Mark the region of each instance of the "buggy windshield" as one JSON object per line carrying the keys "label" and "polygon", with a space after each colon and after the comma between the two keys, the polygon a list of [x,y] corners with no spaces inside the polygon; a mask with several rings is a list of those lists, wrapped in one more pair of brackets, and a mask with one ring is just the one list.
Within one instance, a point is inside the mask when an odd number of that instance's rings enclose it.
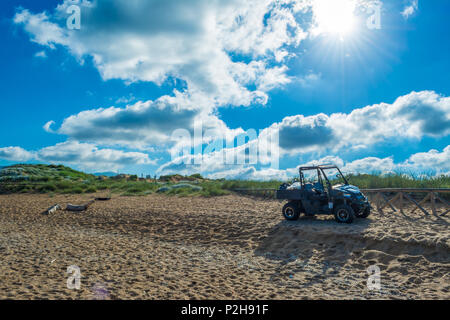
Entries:
{"label": "buggy windshield", "polygon": [[[348,181],[342,173],[337,166],[331,165],[320,165],[318,166],[300,167],[299,169],[300,177],[300,181],[302,185],[312,180],[316,180],[320,183],[326,183],[331,185],[342,184],[348,185]],[[311,177],[315,177],[317,179],[311,179]]]}

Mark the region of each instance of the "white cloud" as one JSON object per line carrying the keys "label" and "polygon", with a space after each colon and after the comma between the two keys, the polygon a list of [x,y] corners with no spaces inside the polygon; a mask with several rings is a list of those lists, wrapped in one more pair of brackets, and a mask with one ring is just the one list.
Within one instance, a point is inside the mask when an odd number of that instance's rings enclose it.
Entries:
{"label": "white cloud", "polygon": [[[261,180],[283,180],[289,177],[294,169],[281,170],[276,168],[264,167],[257,169],[254,167],[257,165],[248,164],[248,159],[246,164],[227,164],[226,157],[232,155],[245,158],[245,146],[232,149],[224,149],[223,152],[216,152],[203,155],[203,158],[200,154],[181,157],[164,164],[155,172],[159,175],[175,174],[190,175],[196,173],[200,173],[204,176],[213,179],[222,179]],[[198,161],[198,165],[194,164],[194,161]]]}
{"label": "white cloud", "polygon": [[412,15],[418,10],[418,0],[409,0],[409,3],[406,5],[401,13],[404,18],[407,19]]}
{"label": "white cloud", "polygon": [[309,161],[309,162],[300,165],[303,166],[310,166],[319,165],[332,164],[337,166],[341,168],[342,167],[344,166],[344,162],[340,157],[332,155],[331,155],[318,159]]}
{"label": "white cloud", "polygon": [[330,156],[322,158],[318,160],[309,162],[305,165],[314,164],[323,164],[328,163],[335,164],[340,167],[342,171],[349,173],[398,173],[413,174],[415,177],[421,174],[432,175],[442,175],[440,174],[450,175],[450,146],[446,146],[441,152],[433,149],[427,152],[423,152],[412,154],[409,158],[402,162],[395,162],[393,156],[383,158],[373,157],[367,157],[346,162],[337,156]]}
{"label": "white cloud", "polygon": [[107,171],[115,171],[125,166],[149,164],[155,164],[156,160],[151,160],[147,154],[136,152],[127,152],[119,150],[109,149],[100,149],[94,145],[72,141],[66,142],[43,148],[37,151],[28,151],[18,147],[10,147],[0,148],[0,158],[11,161],[26,161],[35,160],[48,163],[59,163],[76,166],[86,170]]}
{"label": "white cloud", "polygon": [[[357,174],[387,174],[394,173],[405,174],[409,176],[418,177],[425,173],[426,176],[445,175],[450,175],[450,146],[446,146],[442,152],[435,150],[413,154],[405,161],[396,163],[393,156],[384,158],[372,157],[368,157],[346,162],[337,156],[328,156],[301,164],[301,166],[317,165],[322,164],[332,164],[336,165],[346,174],[350,173]],[[284,180],[291,179],[298,176],[298,166],[294,168],[289,168],[285,170],[278,170],[269,168],[257,169],[253,166],[237,166],[230,168],[207,174],[208,177],[216,179],[220,178],[250,180]],[[203,172],[193,170],[192,173],[197,172]]]}
{"label": "white cloud", "polygon": [[41,58],[43,59],[47,58],[47,55],[45,51],[41,51],[37,52],[34,56],[37,58]]}
{"label": "white cloud", "polygon": [[25,30],[29,33],[31,37],[31,41],[35,42],[39,44],[47,46],[52,49],[54,49],[56,44],[68,45],[68,41],[67,32],[63,29],[49,20],[49,18],[45,12],[37,14],[33,14],[26,10],[22,10],[16,14],[14,18],[14,23],[23,25]]}
{"label": "white cloud", "polygon": [[314,151],[320,146],[329,146],[335,139],[333,129],[329,124],[329,117],[324,114],[320,114],[306,117],[302,115],[291,116],[285,118],[279,123],[275,123],[265,130],[271,131],[274,130],[279,130],[280,142],[280,148],[288,152],[298,153],[299,152],[304,153]]}
{"label": "white cloud", "polygon": [[372,157],[367,157],[362,159],[358,159],[348,163],[342,168],[344,171],[354,173],[393,173],[400,167],[396,165],[395,166],[393,156],[384,158]]}
{"label": "white cloud", "polygon": [[[165,144],[175,128],[191,129],[194,121],[200,119],[221,131],[231,131],[215,114],[217,107],[227,105],[249,105],[253,103],[266,104],[268,97],[266,92],[294,81],[287,74],[288,68],[284,63],[291,46],[297,46],[308,34],[296,19],[296,15],[306,13],[315,8],[314,3],[308,0],[255,0],[243,2],[235,0],[219,1],[196,0],[188,2],[170,0],[165,2],[136,0],[130,6],[129,1],[119,0],[113,3],[105,0],[97,0],[90,5],[81,7],[82,19],[80,30],[68,30],[65,25],[67,16],[66,11],[71,2],[66,0],[51,13],[34,14],[25,9],[20,9],[13,20],[29,33],[32,41],[47,47],[63,46],[81,62],[90,56],[104,79],[118,78],[127,81],[150,81],[160,84],[170,77],[184,80],[188,88],[182,92],[174,90],[174,95],[161,97],[155,101],[139,102],[125,108],[115,108],[88,110],[66,118],[57,132],[77,140],[105,145],[123,145],[139,148]],[[284,119],[281,124],[274,124],[283,132],[293,133],[280,140],[287,150],[295,149],[294,134],[299,133],[300,149],[304,152],[331,139],[330,134],[340,129],[331,129],[329,121],[341,126],[337,115],[305,117],[299,115]],[[319,79],[320,75],[310,73],[297,79],[301,86],[308,87]],[[235,53],[252,57],[250,62],[232,61]],[[50,132],[50,122],[43,128]]]}
{"label": "white cloud", "polygon": [[421,173],[427,173],[434,170],[438,174],[443,174],[450,175],[450,145],[444,148],[443,152],[439,152],[438,150],[431,150],[427,152],[416,153],[412,155],[405,161],[404,166],[405,168],[409,168],[412,170],[418,171]]}
{"label": "white cloud", "polygon": [[29,152],[24,149],[20,147],[2,147],[4,148],[0,148],[0,158],[3,159],[11,161],[27,161],[33,158],[34,154],[31,152]]}
{"label": "white cloud", "polygon": [[[67,135],[72,139],[102,145],[118,145],[147,149],[154,145],[165,146],[173,130],[179,128],[191,130],[195,121],[203,121],[210,133],[236,134],[243,131],[239,128],[231,130],[215,115],[217,107],[230,105],[245,106],[252,104],[266,104],[268,99],[267,92],[293,81],[287,74],[286,59],[294,55],[288,53],[288,47],[297,46],[307,35],[294,17],[297,13],[311,7],[308,0],[253,0],[245,2],[234,0],[205,0],[181,1],[135,0],[132,5],[127,0],[110,1],[98,0],[87,6],[81,6],[81,30],[67,30],[66,25],[66,8],[73,3],[66,0],[52,12],[32,13],[26,9],[19,9],[14,18],[15,24],[23,26],[33,42],[54,49],[59,45],[64,47],[82,64],[86,58],[91,58],[104,80],[121,79],[127,82],[148,81],[160,84],[170,78],[180,79],[186,82],[187,88],[181,92],[174,90],[174,95],[161,97],[155,101],[139,102],[125,108],[92,109],[67,117],[56,132]],[[246,56],[240,61],[234,61],[236,53]],[[46,131],[51,132],[52,121],[43,126]]]}
{"label": "white cloud", "polygon": [[51,128],[52,125],[56,123],[52,120],[50,121],[48,121],[43,127],[44,130],[49,133],[54,133],[54,132]]}
{"label": "white cloud", "polygon": [[61,163],[75,165],[83,169],[103,171],[110,170],[115,171],[127,165],[133,165],[154,164],[155,161],[150,160],[147,154],[136,152],[125,152],[120,150],[108,149],[100,149],[94,145],[72,141],[66,141],[68,142],[61,143],[41,149],[37,152],[37,159],[44,162],[51,163]]}
{"label": "white cloud", "polygon": [[127,96],[123,96],[117,99],[116,99],[115,103],[120,104],[124,104],[122,103],[128,104],[136,100],[136,98],[132,93]]}
{"label": "white cloud", "polygon": [[293,1],[285,0],[279,1],[262,0],[258,1],[236,2],[235,6],[229,8],[229,11],[224,11],[219,18],[218,28],[220,31],[219,35],[226,50],[245,54],[249,54],[255,57],[265,56],[272,53],[279,62],[288,56],[283,48],[286,45],[298,45],[301,41],[307,37],[307,33],[298,23],[295,18],[295,14],[301,11],[306,11],[310,6],[309,1]]}
{"label": "white cloud", "polygon": [[187,130],[193,137],[193,130],[196,122],[203,124],[203,132],[207,131],[209,137],[204,137],[206,141],[223,134],[228,134],[233,136],[242,132],[240,128],[233,130],[229,129],[223,121],[200,107],[206,104],[204,96],[189,95],[175,91],[174,96],[163,96],[154,101],[137,102],[124,108],[112,107],[87,110],[66,118],[57,132],[66,135],[75,140],[94,143],[101,145],[117,145],[149,150],[154,146],[168,149],[174,145],[177,141],[172,141],[171,137],[174,130],[181,129]]}
{"label": "white cloud", "polygon": [[[212,100],[213,105],[248,105],[254,103],[265,103],[267,99],[266,91],[288,82],[287,69],[285,65],[269,67],[265,60],[283,62],[288,55],[285,47],[296,46],[307,36],[294,17],[302,7],[294,0],[254,0],[250,1],[226,0],[215,1],[203,0],[183,1],[135,0],[131,6],[128,0],[119,0],[112,3],[106,0],[97,0],[90,5],[81,7],[82,17],[80,30],[69,30],[65,27],[66,9],[72,2],[66,0],[51,13],[34,14],[25,9],[19,10],[14,17],[14,22],[24,27],[34,42],[52,48],[62,45],[81,62],[88,57],[92,58],[103,79],[121,79],[128,82],[139,81],[150,81],[161,85],[169,76],[186,81],[189,93],[203,94]],[[247,87],[249,83],[240,81],[248,72],[253,73],[255,64],[232,61],[230,52],[250,55],[260,65],[253,81],[259,88],[251,90]]]}
{"label": "white cloud", "polygon": [[[255,165],[265,166],[262,169],[255,171],[255,175],[260,175],[260,171],[266,172],[268,178],[278,174],[284,174],[282,170],[278,170],[279,164],[279,151],[276,142],[276,136],[267,136],[268,131],[261,133],[259,137],[255,133],[247,132],[238,136],[236,147],[232,139],[227,139],[225,148],[220,140],[218,148],[207,149],[214,144],[210,144],[202,153],[178,155],[173,156],[172,160],[160,166],[157,171],[157,174],[162,175],[178,173],[187,175],[199,172],[209,177],[224,177],[229,174],[243,173],[250,174],[247,170]],[[249,141],[245,143],[245,137],[249,138]]]}
{"label": "white cloud", "polygon": [[[425,136],[441,137],[450,134],[450,98],[441,96],[431,91],[416,92],[400,97],[392,104],[382,103],[357,109],[348,114],[338,113],[329,115],[321,114],[306,117],[302,115],[287,117],[260,132],[259,138],[239,147],[226,148],[223,152],[239,154],[252,145],[266,141],[266,147],[273,147],[268,136],[278,130],[279,136],[280,155],[313,153],[323,154],[345,150],[367,148],[375,144],[389,141],[403,142],[409,139],[420,139]],[[57,133],[68,135],[71,139],[104,145],[119,145],[150,150],[153,145],[176,154],[186,146],[191,147],[195,121],[203,122],[203,144],[218,138],[232,139],[244,131],[240,128],[230,130],[222,120],[196,107],[191,101],[198,101],[193,97],[187,98],[183,93],[175,93],[175,96],[164,96],[155,101],[138,102],[125,108],[109,108],[84,111],[65,119]],[[202,170],[210,172],[221,171],[231,168],[216,165],[223,163],[214,158],[216,154],[204,156]],[[188,131],[190,139],[172,140],[172,133],[177,129],[184,129]],[[160,168],[161,172],[184,170],[178,163],[170,162]],[[386,159],[383,163],[374,166],[385,168],[388,164]],[[191,171],[199,168],[189,167]]]}
{"label": "white cloud", "polygon": [[201,153],[195,154],[185,154],[181,156],[173,158],[172,160],[162,165],[157,171],[158,174],[172,174],[176,173],[185,174],[190,174],[198,172],[209,173],[231,169],[234,170],[238,167],[242,168],[246,165],[237,165],[237,163],[244,163],[246,158],[245,154],[247,148],[254,146],[257,142],[257,140],[253,140],[248,143],[236,147],[228,148],[220,148],[220,150],[214,150],[210,152],[202,154]]}
{"label": "white cloud", "polygon": [[[308,35],[311,25],[308,16],[313,12],[315,17],[323,11],[324,6],[317,5],[318,1],[306,0],[251,0],[243,2],[238,0],[200,0],[184,1],[134,0],[132,6],[128,0],[118,0],[113,3],[107,0],[98,0],[81,4],[81,30],[70,30],[66,29],[67,9],[74,2],[65,0],[52,12],[31,13],[28,9],[19,9],[14,18],[14,23],[22,26],[34,42],[53,49],[58,45],[63,46],[81,62],[90,57],[104,79],[121,79],[127,82],[148,81],[160,84],[170,77],[186,80],[188,96],[204,95],[208,103],[201,107],[211,110],[218,106],[235,105],[265,104],[268,100],[267,91],[291,82],[292,78],[287,75],[286,59],[294,56],[291,49],[298,46]],[[346,7],[366,6],[375,0],[339,0]],[[316,81],[319,75],[308,74],[299,78],[300,84],[306,88]],[[235,61],[237,55],[244,55],[245,59]]]}
{"label": "white cloud", "polygon": [[[313,154],[320,155],[370,147],[377,143],[382,144],[388,142],[403,143],[408,140],[421,138],[425,136],[442,137],[450,134],[450,98],[441,96],[431,91],[416,92],[400,97],[392,104],[383,103],[353,110],[350,114],[339,113],[330,115],[320,114],[306,117],[302,115],[287,117],[282,120],[261,131],[258,137],[244,144],[203,155],[188,155],[181,158],[177,158],[161,166],[158,170],[159,175],[180,172],[185,174],[199,172],[220,176],[220,174],[239,174],[243,172],[248,175],[257,176],[248,170],[249,165],[228,165],[223,162],[224,155],[233,154],[242,156],[247,148],[251,148],[258,144],[276,150],[269,136],[279,131],[279,150],[276,155],[281,158],[287,154]],[[345,164],[348,169],[354,171],[381,171],[385,172],[400,168],[399,164],[395,165],[391,157],[381,159],[369,157]],[[342,159],[335,157],[326,157],[309,164],[329,162],[344,166]],[[273,158],[258,158],[258,164],[265,165],[272,163]],[[197,159],[198,166],[191,165]],[[404,164],[405,171],[409,165]],[[412,167],[417,168],[417,162]]]}
{"label": "white cloud", "polygon": [[296,79],[300,86],[304,88],[310,88],[314,86],[319,82],[321,78],[321,74],[320,73],[316,73],[310,72],[309,73],[301,77],[299,77]]}
{"label": "white cloud", "polygon": [[223,171],[216,172],[211,174],[208,174],[207,177],[213,179],[229,179],[246,180],[269,181],[274,180],[283,181],[289,179],[291,176],[287,170],[280,170],[269,168],[265,168],[257,170],[252,165],[247,167],[240,167]]}
{"label": "white cloud", "polygon": [[349,148],[356,149],[366,148],[377,143],[383,143],[387,141],[402,141],[406,139],[420,139],[425,136],[442,137],[450,134],[450,98],[441,96],[432,91],[420,91],[399,97],[393,104],[382,103],[355,109],[350,114],[336,113],[330,115],[320,114],[309,116],[297,115],[284,118],[281,122],[272,124],[267,130],[279,130],[280,138],[280,146],[285,153],[306,153],[316,151],[340,150]]}
{"label": "white cloud", "polygon": [[124,108],[119,108],[113,107],[96,109],[84,111],[66,118],[58,130],[58,133],[67,135],[72,138],[77,140],[91,142],[104,145],[126,145],[140,148],[144,148],[154,144],[165,144],[169,139],[171,132],[177,128],[191,128],[194,118],[199,115],[200,110],[196,109],[183,109],[179,108],[174,97],[165,96],[156,101],[137,102]]}

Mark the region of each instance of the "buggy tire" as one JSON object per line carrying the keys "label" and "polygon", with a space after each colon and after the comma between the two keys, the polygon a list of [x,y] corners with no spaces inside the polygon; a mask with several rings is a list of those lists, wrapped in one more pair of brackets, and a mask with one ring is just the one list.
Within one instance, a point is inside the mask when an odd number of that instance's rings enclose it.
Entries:
{"label": "buggy tire", "polygon": [[282,209],[282,213],[285,219],[291,221],[298,220],[300,213],[300,211],[297,203],[292,201],[285,204]]}
{"label": "buggy tire", "polygon": [[349,224],[353,222],[355,215],[354,211],[351,207],[351,206],[344,204],[342,204],[335,207],[334,214],[336,221],[340,223],[345,223]]}
{"label": "buggy tire", "polygon": [[356,213],[356,217],[361,218],[367,218],[370,214],[370,207],[366,207],[363,211],[357,214]]}

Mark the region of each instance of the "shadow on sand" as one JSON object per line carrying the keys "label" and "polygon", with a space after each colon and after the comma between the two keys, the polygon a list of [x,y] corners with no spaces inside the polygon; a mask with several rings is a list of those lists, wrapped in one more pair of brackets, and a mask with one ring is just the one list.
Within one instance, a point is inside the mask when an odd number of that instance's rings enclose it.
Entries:
{"label": "shadow on sand", "polygon": [[357,240],[362,238],[361,233],[370,226],[372,221],[368,219],[357,219],[351,224],[339,224],[331,217],[302,217],[296,221],[282,221],[273,227],[265,238],[261,240],[254,252],[257,255],[278,263],[277,271],[270,277],[274,280],[287,279],[291,277],[297,272],[308,272],[308,281],[301,286],[308,286],[322,280],[327,272],[338,273],[348,259],[352,258],[352,254],[360,255],[363,251],[363,243]]}

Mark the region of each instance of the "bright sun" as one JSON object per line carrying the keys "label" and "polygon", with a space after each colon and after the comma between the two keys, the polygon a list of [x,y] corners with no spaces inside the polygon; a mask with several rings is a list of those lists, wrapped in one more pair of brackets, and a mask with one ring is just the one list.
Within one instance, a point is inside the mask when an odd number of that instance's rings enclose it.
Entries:
{"label": "bright sun", "polygon": [[355,18],[354,13],[356,4],[354,0],[315,0],[314,5],[314,16],[317,27],[316,32],[319,33],[334,33],[343,36],[349,33],[353,30],[355,23]]}

